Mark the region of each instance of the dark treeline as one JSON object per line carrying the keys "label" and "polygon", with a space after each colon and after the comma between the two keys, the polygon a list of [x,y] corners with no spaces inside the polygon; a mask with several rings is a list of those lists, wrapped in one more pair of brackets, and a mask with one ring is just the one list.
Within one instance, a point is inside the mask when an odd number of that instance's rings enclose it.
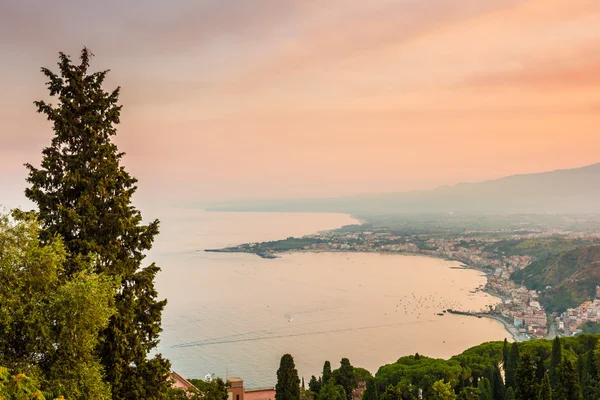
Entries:
{"label": "dark treeline", "polygon": [[321,377],[312,376],[306,389],[302,387],[293,397],[283,396],[277,399],[350,400],[359,393],[355,389],[362,389],[362,400],[410,400],[414,399],[441,400],[594,400],[600,399],[600,350],[599,335],[582,335],[575,337],[546,340],[537,340],[519,343],[497,342],[483,343],[447,360],[430,358],[418,354],[401,358],[395,363],[382,366],[374,376],[362,368],[353,367],[347,359],[342,359],[340,368],[332,371],[330,363],[325,361]]}

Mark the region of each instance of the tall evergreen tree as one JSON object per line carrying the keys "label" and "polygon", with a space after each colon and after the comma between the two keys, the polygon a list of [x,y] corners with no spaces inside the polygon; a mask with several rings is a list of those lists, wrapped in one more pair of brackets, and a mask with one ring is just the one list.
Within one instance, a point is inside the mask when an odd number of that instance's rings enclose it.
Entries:
{"label": "tall evergreen tree", "polygon": [[352,393],[356,385],[354,374],[354,367],[350,363],[349,358],[341,358],[341,364],[340,369],[336,375],[336,379],[337,383],[343,387],[345,391],[347,400],[352,400]]}
{"label": "tall evergreen tree", "polygon": [[318,394],[319,393],[321,388],[321,384],[319,380],[313,375],[312,375],[310,380],[309,381],[308,386],[310,391],[316,394]]}
{"label": "tall evergreen tree", "polygon": [[515,373],[515,396],[517,400],[527,400],[536,399],[539,393],[539,387],[535,371],[535,363],[532,357],[529,353],[524,353],[520,360]]}
{"label": "tall evergreen tree", "polygon": [[492,398],[494,398],[494,369],[492,365],[488,365],[485,369],[484,371],[484,375],[483,375],[488,381],[490,385],[490,391],[492,395]]}
{"label": "tall evergreen tree", "polygon": [[576,364],[576,369],[577,375],[581,382],[582,376],[583,378],[584,364],[584,359],[582,354],[579,354],[578,357]]}
{"label": "tall evergreen tree", "polygon": [[600,383],[598,379],[598,374],[594,362],[594,358],[593,351],[588,351],[583,358],[583,370],[582,374],[581,383],[582,395],[584,400],[598,400],[600,397]]}
{"label": "tall evergreen tree", "polygon": [[277,374],[276,394],[275,396],[276,400],[299,400],[300,394],[300,381],[297,370],[296,370],[293,358],[289,353],[282,356]]}
{"label": "tall evergreen tree", "polygon": [[552,390],[550,380],[548,373],[546,373],[543,379],[538,397],[538,400],[552,400]]}
{"label": "tall evergreen tree", "polygon": [[478,393],[479,395],[478,399],[481,400],[492,400],[493,398],[490,382],[487,378],[482,378],[478,385]]}
{"label": "tall evergreen tree", "polygon": [[513,387],[513,390],[515,390],[515,374],[520,358],[519,350],[517,342],[513,342],[510,351],[505,368],[505,383],[506,387]]}
{"label": "tall evergreen tree", "polygon": [[535,358],[536,370],[536,377],[539,383],[541,383],[543,379],[547,372],[545,367],[544,364],[544,359],[543,355],[540,355]]}
{"label": "tall evergreen tree", "polygon": [[500,370],[496,363],[493,370],[493,396],[494,400],[504,400],[505,394],[505,387]]}
{"label": "tall evergreen tree", "polygon": [[572,362],[565,357],[558,366],[556,370],[557,384],[556,388],[554,391],[555,396],[554,397],[555,400],[582,400],[582,393],[578,376]]}
{"label": "tall evergreen tree", "polygon": [[503,343],[502,354],[502,360],[504,368],[506,368],[507,363],[509,354],[509,347],[507,339],[505,338]]}
{"label": "tall evergreen tree", "polygon": [[[335,380],[331,377],[328,382],[324,383],[318,396],[316,400],[343,400],[346,398],[346,394],[342,386],[335,383]],[[396,397],[391,397],[390,400],[396,400]]]}
{"label": "tall evergreen tree", "polygon": [[549,370],[549,374],[552,387],[556,389],[557,381],[557,369],[562,360],[562,346],[559,338],[557,336],[553,341],[551,357]]}
{"label": "tall evergreen tree", "polygon": [[325,361],[324,364],[322,372],[322,384],[324,385],[328,383],[330,378],[332,377],[331,363],[329,361]]}
{"label": "tall evergreen tree", "polygon": [[81,260],[93,259],[96,272],[118,277],[120,284],[115,294],[116,313],[101,336],[100,355],[114,399],[163,399],[169,387],[169,362],[159,355],[148,360],[149,353],[157,346],[161,327],[161,317],[166,301],[158,301],[153,281],[160,268],[152,264],[142,269],[145,250],[149,250],[158,231],[158,220],[143,226],[141,213],[130,203],[138,182],[120,165],[123,155],[112,141],[116,133],[116,126],[120,121],[119,88],[111,92],[104,91],[103,84],[108,71],[89,73],[91,53],[83,48],[78,66],[66,54],[60,53],[58,75],[43,67],[50,95],[57,98],[56,106],[42,101],[35,102],[37,109],[53,123],[54,136],[49,147],[44,149],[40,169],[26,163],[29,173],[27,182],[31,185],[25,192],[28,199],[37,204],[44,231],[41,237],[45,241],[57,234],[63,238],[69,253],[65,273],[66,278],[75,275],[86,265]]}
{"label": "tall evergreen tree", "polygon": [[505,399],[503,400],[515,400],[515,396],[514,391],[512,387],[508,387],[505,394]]}

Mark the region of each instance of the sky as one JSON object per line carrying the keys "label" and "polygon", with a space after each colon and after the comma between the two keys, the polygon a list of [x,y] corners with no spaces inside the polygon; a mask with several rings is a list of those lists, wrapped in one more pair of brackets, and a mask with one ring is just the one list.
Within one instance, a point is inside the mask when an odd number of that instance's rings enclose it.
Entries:
{"label": "sky", "polygon": [[106,82],[107,91],[121,85],[122,119],[116,139],[128,170],[139,179],[140,196],[150,202],[166,198],[204,200],[287,197],[321,197],[430,188],[440,185],[485,180],[513,174],[577,167],[600,162],[600,6],[599,0],[225,0],[65,1],[0,0],[0,205],[22,203],[26,172],[24,162],[39,163],[41,150],[51,142],[52,130],[45,118],[34,111],[33,100],[48,99],[40,66],[55,69],[59,50],[76,57],[84,45],[95,54],[91,69],[112,69]]}

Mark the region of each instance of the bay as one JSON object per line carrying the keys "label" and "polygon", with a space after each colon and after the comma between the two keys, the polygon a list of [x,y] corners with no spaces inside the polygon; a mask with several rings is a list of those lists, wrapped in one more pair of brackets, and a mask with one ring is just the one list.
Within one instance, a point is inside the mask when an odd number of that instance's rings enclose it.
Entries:
{"label": "bay", "polygon": [[276,259],[263,259],[251,254],[205,253],[204,249],[308,234],[358,222],[344,214],[231,213],[211,213],[198,210],[179,209],[161,213],[161,233],[148,259],[160,265],[162,270],[157,279],[158,295],[169,300],[163,316],[163,331],[158,351],[171,360],[173,370],[188,378],[201,378],[210,372],[222,377],[235,376],[243,378],[247,387],[274,386],[280,356],[287,352],[293,355],[299,372],[308,381],[311,375],[318,375],[325,360],[330,360],[335,369],[342,357],[348,357],[353,364],[375,372],[379,366],[393,362],[403,355],[418,353],[429,356],[447,358],[479,343],[509,337],[502,324],[493,320],[446,314],[442,316],[436,315],[447,308],[479,310],[500,300],[482,292],[472,292],[487,280],[479,271],[454,268],[460,263],[435,258],[394,254],[303,252],[290,253]]}

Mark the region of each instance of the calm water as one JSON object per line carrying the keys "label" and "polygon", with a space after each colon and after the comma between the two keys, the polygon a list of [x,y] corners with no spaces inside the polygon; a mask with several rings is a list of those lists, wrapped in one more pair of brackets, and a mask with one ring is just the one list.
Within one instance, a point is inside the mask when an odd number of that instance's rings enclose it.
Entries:
{"label": "calm water", "polygon": [[375,372],[379,366],[416,352],[430,356],[447,358],[483,341],[501,340],[508,336],[502,325],[496,321],[451,315],[437,316],[438,312],[449,307],[476,310],[498,301],[485,293],[472,293],[473,289],[485,283],[485,277],[476,271],[451,268],[459,263],[424,257],[382,254],[342,253],[292,253],[275,260],[265,260],[253,255],[205,253],[203,249],[255,241],[271,240],[311,233],[356,222],[348,216],[336,214],[208,213],[201,211],[177,211],[160,215],[162,222],[161,234],[149,259],[157,262],[163,269],[156,282],[160,295],[167,298],[169,303],[163,317],[164,330],[159,351],[171,360],[174,370],[187,377],[203,377],[208,373],[242,377],[249,388],[273,385],[280,357],[285,353],[293,354],[299,372],[307,381],[312,374],[318,375],[324,360],[330,360],[335,369],[342,357],[348,357],[352,363]]}

